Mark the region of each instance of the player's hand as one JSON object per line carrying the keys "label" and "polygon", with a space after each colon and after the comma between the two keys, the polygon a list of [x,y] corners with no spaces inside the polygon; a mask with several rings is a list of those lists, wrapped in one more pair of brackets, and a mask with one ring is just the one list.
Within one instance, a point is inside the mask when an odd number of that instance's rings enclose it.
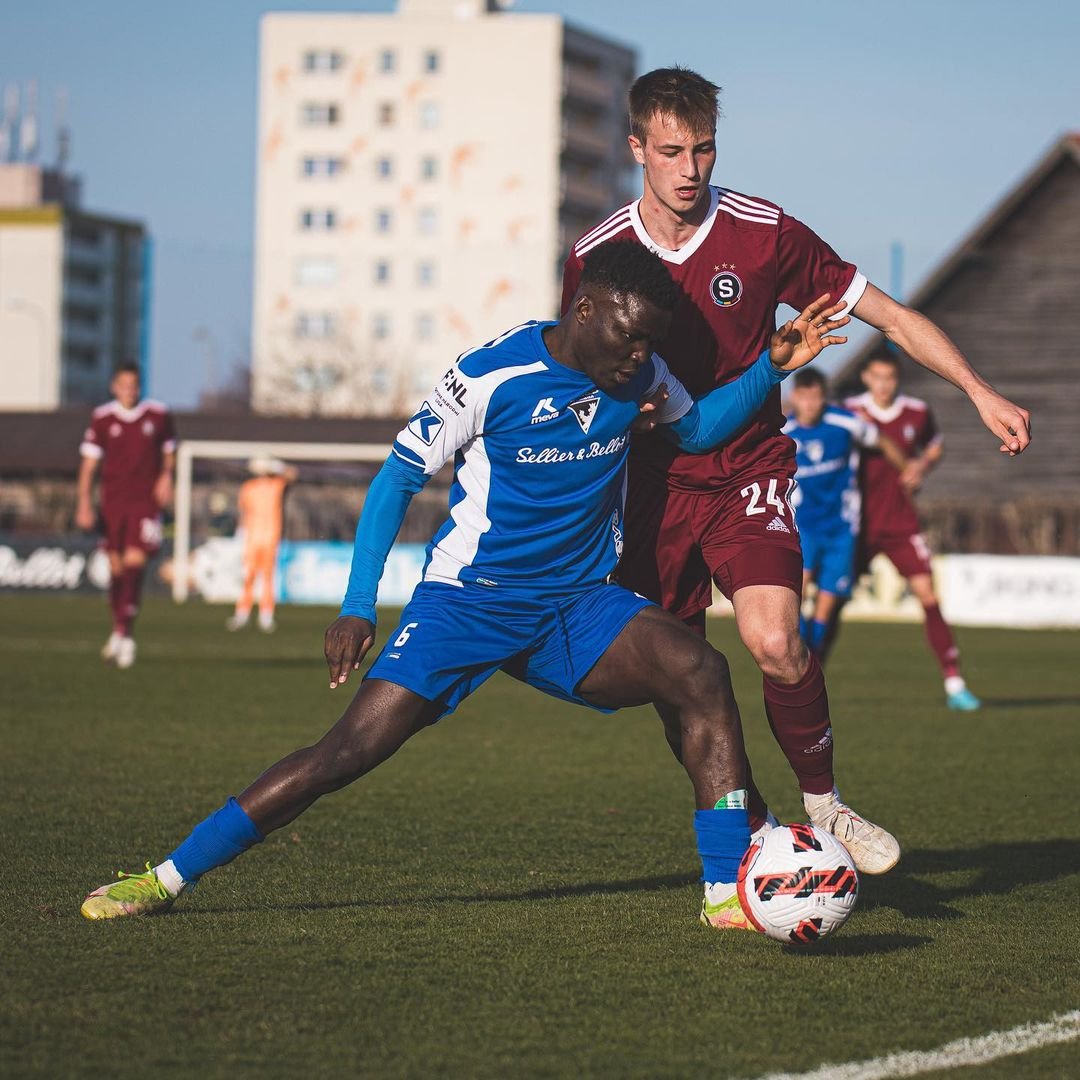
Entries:
{"label": "player's hand", "polygon": [[909,494],[914,494],[920,489],[928,471],[928,464],[921,460],[916,459],[909,461],[900,475],[899,481],[903,489]]}
{"label": "player's hand", "polygon": [[166,508],[171,505],[173,498],[173,480],[170,472],[163,472],[158,478],[154,486],[154,497],[159,507]]}
{"label": "player's hand", "polygon": [[365,619],[352,616],[341,616],[326,630],[324,642],[324,654],[329,669],[331,690],[346,682],[349,672],[358,669],[363,658],[373,645],[375,638],[375,626]]}
{"label": "player's hand", "polygon": [[806,365],[830,345],[846,343],[847,336],[838,336],[832,333],[850,322],[850,316],[835,318],[846,306],[845,301],[828,307],[830,295],[826,293],[816,299],[794,320],[790,320],[774,332],[770,340],[770,352],[772,365],[781,371],[793,371]]}
{"label": "player's hand", "polygon": [[96,516],[93,507],[89,504],[79,503],[75,516],[75,522],[78,528],[87,531],[92,530],[96,524]]}
{"label": "player's hand", "polygon": [[642,433],[651,431],[658,425],[654,415],[656,410],[668,400],[669,396],[666,383],[662,383],[647,397],[642,399],[639,405],[639,415],[630,425],[631,433]]}
{"label": "player's hand", "polygon": [[1031,442],[1031,424],[1029,411],[1021,408],[999,394],[989,386],[978,389],[971,394],[971,399],[987,429],[1001,440],[1000,452],[1015,456],[1023,452]]}

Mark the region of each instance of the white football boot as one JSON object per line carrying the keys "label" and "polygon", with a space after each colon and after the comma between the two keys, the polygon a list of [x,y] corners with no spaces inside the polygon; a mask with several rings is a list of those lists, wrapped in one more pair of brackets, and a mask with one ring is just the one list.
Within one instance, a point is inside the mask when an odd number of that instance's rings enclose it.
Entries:
{"label": "white football boot", "polygon": [[900,847],[895,837],[883,828],[863,818],[842,802],[835,788],[832,792],[821,795],[803,794],[804,807],[812,824],[835,836],[843,845],[851,856],[859,872],[869,874],[884,874],[896,865],[900,857]]}
{"label": "white football boot", "polygon": [[276,629],[276,624],[272,612],[260,612],[258,618],[259,629],[265,633],[273,633]]}
{"label": "white football boot", "polygon": [[104,662],[108,663],[112,663],[116,661],[119,645],[122,640],[122,635],[114,631],[110,636],[101,650],[101,657]]}
{"label": "white football boot", "polygon": [[136,655],[136,646],[134,640],[130,637],[122,637],[119,642],[116,651],[115,662],[116,666],[121,669],[127,669],[132,667],[135,661]]}
{"label": "white football boot", "polygon": [[227,629],[234,632],[242,629],[247,626],[250,616],[250,611],[240,612],[235,613],[227,619],[225,624]]}

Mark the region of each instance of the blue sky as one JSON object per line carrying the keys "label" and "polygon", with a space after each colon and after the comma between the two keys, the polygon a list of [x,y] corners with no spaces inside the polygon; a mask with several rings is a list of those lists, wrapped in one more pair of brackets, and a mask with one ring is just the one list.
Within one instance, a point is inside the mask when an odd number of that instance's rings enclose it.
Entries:
{"label": "blue sky", "polygon": [[[882,287],[889,285],[889,247],[897,239],[905,248],[908,292],[1065,130],[1080,129],[1079,4],[1036,0],[1019,5],[991,0],[838,0],[818,6],[796,1],[735,5],[689,0],[674,6],[610,0],[520,0],[515,11],[560,11],[580,26],[609,34],[638,49],[641,70],[677,62],[692,66],[724,87],[716,181],[770,199],[808,223]],[[222,365],[247,358],[250,323],[258,18],[269,10],[392,10],[393,4],[296,3],[276,6],[251,0],[190,0],[181,6],[148,0],[104,0],[97,4],[40,0],[8,7],[0,39],[0,83],[37,78],[43,105],[45,160],[53,157],[52,98],[58,84],[69,88],[74,170],[83,175],[86,208],[140,217],[148,223],[156,243],[150,390],[175,406],[191,404],[205,377],[207,330]]]}

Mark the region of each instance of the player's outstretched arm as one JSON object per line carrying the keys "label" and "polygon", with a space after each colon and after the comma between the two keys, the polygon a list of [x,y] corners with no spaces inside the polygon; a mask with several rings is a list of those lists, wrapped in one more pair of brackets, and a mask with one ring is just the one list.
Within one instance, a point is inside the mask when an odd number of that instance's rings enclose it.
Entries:
{"label": "player's outstretched arm", "polygon": [[1031,442],[1030,413],[1001,395],[973,368],[953,342],[937,325],[920,313],[899,303],[872,284],[868,285],[852,311],[857,317],[875,327],[919,364],[961,389],[970,399],[987,429],[1001,441],[1000,451],[1014,456],[1022,452]]}
{"label": "player's outstretched arm", "polygon": [[324,641],[324,654],[328,665],[331,689],[345,682],[350,671],[356,669],[374,642],[376,620],[375,605],[378,587],[389,551],[400,529],[412,497],[421,490],[429,477],[422,469],[391,453],[370,486],[356,530],[349,582],[339,618],[327,630]]}
{"label": "player's outstretched arm", "polygon": [[[808,306],[796,320],[789,321],[774,334],[770,348],[740,377],[695,400],[686,414],[660,430],[685,450],[692,453],[707,452],[734,435],[762,406],[771,390],[791,372],[808,363],[826,347],[847,340],[830,332],[849,322],[848,317],[834,318],[845,305],[828,306],[829,295],[825,294]],[[648,409],[651,401],[642,403],[644,422],[640,416],[638,423],[649,423],[648,410],[658,415],[658,408]]]}

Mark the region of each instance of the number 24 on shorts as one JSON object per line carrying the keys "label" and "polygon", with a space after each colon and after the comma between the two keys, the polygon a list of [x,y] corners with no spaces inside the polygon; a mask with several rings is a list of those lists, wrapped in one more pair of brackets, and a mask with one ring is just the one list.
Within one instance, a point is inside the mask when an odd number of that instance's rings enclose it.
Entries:
{"label": "number 24 on shorts", "polygon": [[764,497],[764,504],[762,504],[762,485],[757,481],[741,489],[740,496],[748,500],[744,513],[749,517],[767,513],[769,507],[773,507],[777,515],[783,519],[789,513],[793,522],[795,515],[789,500],[796,483],[793,479],[786,480],[787,488],[783,495],[778,494],[778,479],[770,478]]}

